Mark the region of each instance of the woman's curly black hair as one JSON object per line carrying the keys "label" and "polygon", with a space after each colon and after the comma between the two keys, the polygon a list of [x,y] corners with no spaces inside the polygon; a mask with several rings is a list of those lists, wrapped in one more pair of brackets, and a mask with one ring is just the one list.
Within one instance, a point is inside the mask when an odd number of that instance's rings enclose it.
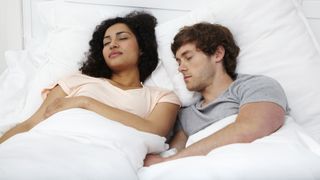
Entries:
{"label": "woman's curly black hair", "polygon": [[86,59],[82,64],[79,70],[84,74],[94,77],[101,77],[110,79],[112,75],[112,70],[108,66],[105,61],[102,52],[104,47],[103,44],[103,40],[105,32],[108,28],[115,24],[120,23],[126,24],[129,28],[135,35],[141,52],[142,52],[139,58],[139,62],[138,67],[140,75],[140,81],[144,82],[150,74],[154,71],[157,66],[159,60],[158,55],[157,46],[158,48],[155,32],[155,27],[157,24],[157,19],[150,14],[142,11],[134,11],[123,17],[117,17],[110,19],[104,20],[101,24],[97,26],[92,36],[92,38],[89,42],[90,47]]}
{"label": "woman's curly black hair", "polygon": [[209,56],[213,55],[215,53],[218,46],[223,46],[225,50],[225,54],[223,60],[223,65],[227,74],[233,79],[236,79],[237,73],[235,72],[237,64],[237,59],[240,49],[237,45],[234,39],[232,34],[229,29],[221,25],[217,24],[213,24],[205,22],[201,22],[190,26],[186,26],[181,29],[174,38],[174,42],[171,45],[171,49],[174,55],[175,55],[179,48],[185,44],[190,43],[195,43],[196,47]]}

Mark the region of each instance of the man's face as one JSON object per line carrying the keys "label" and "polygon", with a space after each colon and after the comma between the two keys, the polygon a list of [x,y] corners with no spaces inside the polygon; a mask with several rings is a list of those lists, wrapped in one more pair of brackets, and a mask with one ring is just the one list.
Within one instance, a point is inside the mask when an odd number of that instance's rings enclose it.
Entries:
{"label": "man's face", "polygon": [[179,65],[178,69],[183,75],[186,86],[188,90],[201,92],[207,87],[211,85],[213,81],[216,66],[215,65],[214,56],[208,56],[201,51],[202,50],[197,49],[194,43],[188,43],[180,47],[176,53],[176,59]]}

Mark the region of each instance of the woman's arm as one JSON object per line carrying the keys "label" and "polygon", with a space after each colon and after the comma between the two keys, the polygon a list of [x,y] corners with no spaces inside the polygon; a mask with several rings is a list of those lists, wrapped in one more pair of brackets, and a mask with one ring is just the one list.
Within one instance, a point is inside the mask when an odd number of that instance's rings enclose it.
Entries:
{"label": "woman's arm", "polygon": [[170,103],[158,103],[149,116],[145,119],[142,118],[134,114],[103,104],[97,101],[91,99],[84,107],[89,110],[91,110],[97,113],[110,119],[115,120],[121,123],[139,130],[152,133],[157,134],[161,136],[166,136],[174,125],[177,114],[179,107],[178,105]]}
{"label": "woman's arm", "polygon": [[110,106],[100,102],[90,97],[78,96],[79,97],[65,98],[60,98],[54,103],[48,107],[48,115],[61,111],[62,109],[66,109],[74,107],[78,107],[92,111],[105,117],[112,120],[117,121],[123,124],[145,132],[148,132],[160,135],[161,136],[166,136],[173,126],[176,118],[179,107],[180,106],[172,103],[158,103],[153,110],[149,116],[145,119],[132,113],[121,110]]}
{"label": "woman's arm", "polygon": [[5,133],[0,139],[0,143],[1,143],[13,136],[19,133],[25,132],[30,130],[31,129],[39,123],[48,117],[48,115],[46,115],[46,112],[48,105],[55,101],[58,98],[66,96],[66,94],[58,84],[57,86],[53,88],[50,92],[47,97],[37,111],[29,118],[25,121],[19,124]]}

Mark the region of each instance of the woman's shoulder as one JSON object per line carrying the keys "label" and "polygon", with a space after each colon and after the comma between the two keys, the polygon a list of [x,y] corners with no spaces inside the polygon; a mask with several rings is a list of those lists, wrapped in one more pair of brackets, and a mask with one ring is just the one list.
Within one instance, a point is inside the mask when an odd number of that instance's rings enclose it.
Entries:
{"label": "woman's shoulder", "polygon": [[83,80],[88,81],[86,80],[94,81],[98,81],[102,79],[100,78],[94,77],[84,74],[80,72],[76,72],[74,73],[73,73],[67,76],[66,77],[65,79],[79,80],[79,81]]}
{"label": "woman's shoulder", "polygon": [[165,88],[155,86],[143,85],[145,89],[151,92],[156,93],[174,93],[173,91]]}
{"label": "woman's shoulder", "polygon": [[171,102],[175,104],[181,105],[181,103],[178,97],[175,92],[169,89],[164,88],[160,87],[152,86],[144,86],[145,89],[149,91],[154,98],[158,99],[159,102],[163,101],[164,102],[169,101],[167,102]]}

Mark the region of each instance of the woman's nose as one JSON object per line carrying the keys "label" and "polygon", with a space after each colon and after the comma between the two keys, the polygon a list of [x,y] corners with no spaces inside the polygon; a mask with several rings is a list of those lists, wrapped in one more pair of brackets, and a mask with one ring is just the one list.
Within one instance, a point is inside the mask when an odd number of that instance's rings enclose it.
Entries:
{"label": "woman's nose", "polygon": [[116,41],[112,41],[110,44],[109,48],[111,49],[116,48],[120,47],[119,46],[119,45]]}

